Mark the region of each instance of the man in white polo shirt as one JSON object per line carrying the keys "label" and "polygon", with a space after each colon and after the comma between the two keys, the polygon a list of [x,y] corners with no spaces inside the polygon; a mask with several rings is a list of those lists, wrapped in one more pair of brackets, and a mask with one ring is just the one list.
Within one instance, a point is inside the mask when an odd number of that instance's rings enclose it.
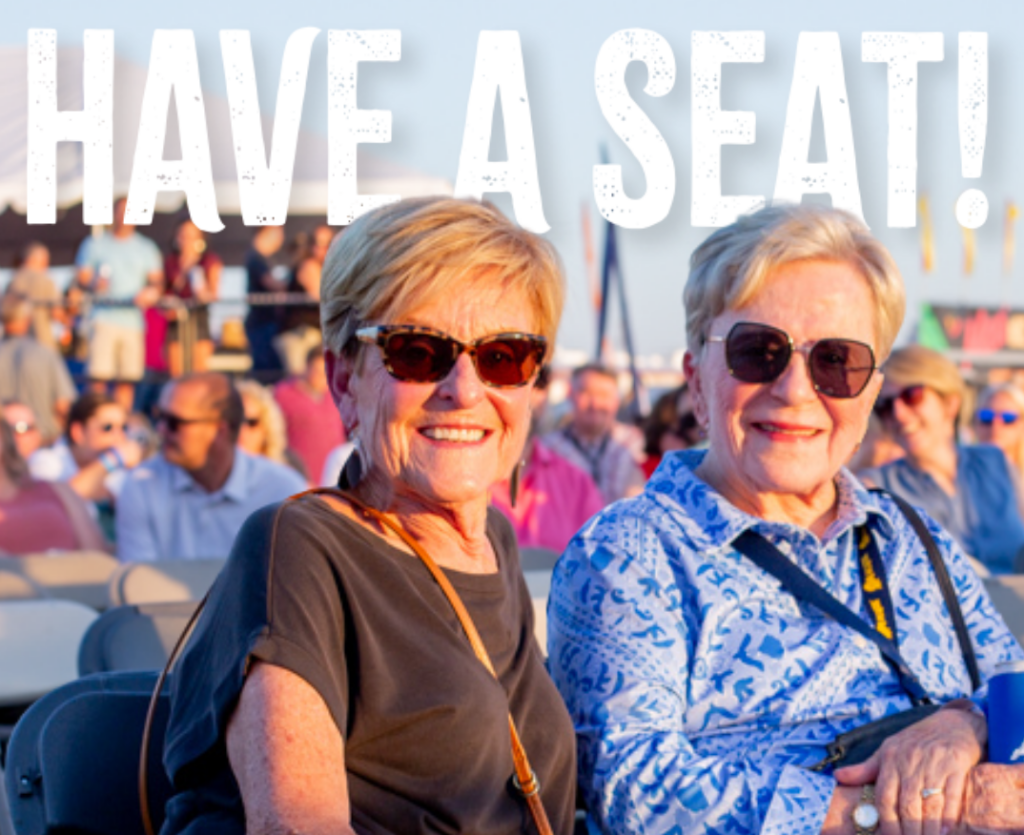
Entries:
{"label": "man in white polo shirt", "polygon": [[297,472],[281,464],[242,452],[235,446],[244,415],[243,402],[229,379],[218,372],[189,375],[164,386],[159,403],[158,426],[162,441],[161,452],[129,474],[117,504],[117,556],[123,561],[149,561],[159,559],[189,559],[227,556],[238,530],[253,511],[307,489],[306,482]]}

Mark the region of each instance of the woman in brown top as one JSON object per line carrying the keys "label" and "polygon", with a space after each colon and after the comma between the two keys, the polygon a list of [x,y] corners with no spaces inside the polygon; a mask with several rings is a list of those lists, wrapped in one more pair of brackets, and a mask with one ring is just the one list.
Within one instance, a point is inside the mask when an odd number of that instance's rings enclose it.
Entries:
{"label": "woman in brown top", "polygon": [[[347,432],[358,447],[341,478],[357,503],[338,495],[307,495],[255,513],[245,525],[177,672],[164,759],[178,792],[168,805],[163,833],[371,833],[472,832],[481,835],[535,831],[525,800],[515,787],[508,718],[511,713],[541,785],[540,795],[555,834],[572,830],[575,783],[574,731],[533,637],[532,611],[511,528],[488,504],[488,488],[507,477],[519,460],[530,423],[530,385],[555,336],[565,289],[553,248],[484,204],[431,197],[403,201],[363,215],[334,243],[324,266],[322,308],[328,379]],[[433,558],[461,596],[486,646],[498,680],[477,660],[445,594],[402,538],[358,507],[360,503],[384,514]]]}

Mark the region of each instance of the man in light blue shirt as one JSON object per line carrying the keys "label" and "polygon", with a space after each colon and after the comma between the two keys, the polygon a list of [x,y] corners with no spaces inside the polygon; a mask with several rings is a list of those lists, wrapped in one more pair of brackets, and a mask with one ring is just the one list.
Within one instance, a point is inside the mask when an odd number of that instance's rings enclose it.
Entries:
{"label": "man in light blue shirt", "polygon": [[[142,310],[155,304],[161,295],[163,278],[162,255],[153,241],[135,232],[135,227],[124,223],[126,200],[121,199],[114,206],[114,227],[101,235],[85,238],[76,256],[77,280],[80,286],[92,295],[95,303],[90,316],[90,341],[87,373],[93,384],[105,390],[107,384],[113,382],[115,397],[128,412],[132,409],[135,383],[142,378],[144,371],[144,324]],[[131,306],[104,306],[103,302],[107,301],[132,302]]]}
{"label": "man in light blue shirt", "polygon": [[215,372],[187,376],[168,384],[160,394],[158,424],[162,440],[161,453],[133,470],[122,489],[117,508],[117,555],[121,561],[142,561],[226,557],[242,524],[253,511],[308,488],[303,478],[290,468],[267,459],[246,454],[235,446],[244,414],[241,398],[227,377]]}

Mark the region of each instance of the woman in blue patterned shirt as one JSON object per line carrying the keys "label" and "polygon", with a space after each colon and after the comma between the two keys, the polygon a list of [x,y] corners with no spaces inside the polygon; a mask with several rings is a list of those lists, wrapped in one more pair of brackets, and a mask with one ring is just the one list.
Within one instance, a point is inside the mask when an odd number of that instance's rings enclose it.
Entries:
{"label": "woman in blue patterned shirt", "polygon": [[[668,453],[641,496],[609,506],[580,531],[555,570],[549,607],[549,665],[578,728],[580,777],[590,809],[604,831],[619,833],[863,833],[876,831],[866,807],[874,806],[884,834],[935,835],[959,823],[965,783],[986,749],[985,686],[975,692],[923,544],[890,497],[870,493],[843,467],[864,434],[883,379],[876,367],[887,357],[904,315],[903,281],[889,253],[851,215],[818,206],[766,208],[715,233],[694,252],[684,298],[689,349],[684,360],[697,415],[711,442],[708,451]],[[873,623],[884,634],[893,628],[900,652],[923,688],[943,709],[888,740],[870,760],[829,775],[808,771],[837,735],[911,706],[911,699],[875,644],[783,591],[779,582],[737,551],[736,539],[749,530],[761,535],[849,609],[867,619],[857,534],[867,532],[892,602]],[[1024,657],[955,542],[928,519],[961,603],[984,680],[1000,662]]]}

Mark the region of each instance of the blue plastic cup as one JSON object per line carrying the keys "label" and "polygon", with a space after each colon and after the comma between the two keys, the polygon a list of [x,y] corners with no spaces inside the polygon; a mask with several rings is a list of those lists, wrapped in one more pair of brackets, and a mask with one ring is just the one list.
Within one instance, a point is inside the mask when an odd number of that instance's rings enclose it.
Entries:
{"label": "blue plastic cup", "polygon": [[1024,763],[1024,660],[1000,664],[996,673],[989,681],[988,721],[989,733],[989,760],[994,763]]}

